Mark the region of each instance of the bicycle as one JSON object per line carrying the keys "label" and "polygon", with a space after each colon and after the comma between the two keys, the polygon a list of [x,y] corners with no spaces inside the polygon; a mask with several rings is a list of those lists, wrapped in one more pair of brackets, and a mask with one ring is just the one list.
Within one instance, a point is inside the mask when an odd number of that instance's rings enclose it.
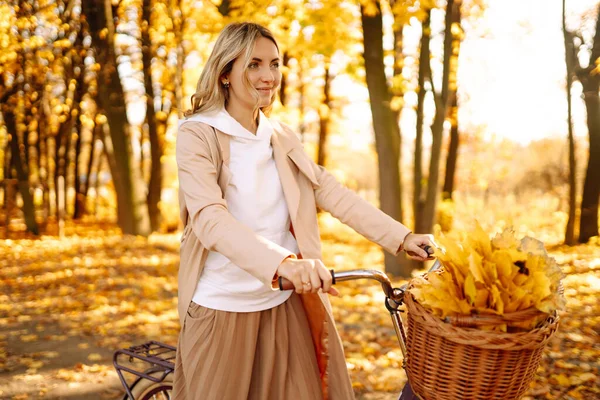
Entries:
{"label": "bicycle", "polygon": [[[125,389],[125,394],[122,400],[147,400],[170,399],[173,383],[173,379],[174,363],[176,347],[156,341],[150,341],[145,343],[116,351],[113,356],[113,363],[122,384]],[[127,372],[137,377],[132,383],[128,384],[122,372]],[[141,363],[146,367],[142,370],[136,369],[137,364]],[[129,363],[125,364],[120,356],[126,356]]]}
{"label": "bicycle", "polygon": [[[135,346],[118,350],[114,354],[113,363],[119,377],[125,389],[123,400],[147,400],[170,399],[172,390],[175,353],[176,348],[170,345],[155,341],[152,341]],[[400,315],[400,307],[403,303],[407,284],[397,288],[392,287],[391,281],[384,272],[376,270],[357,270],[337,272],[331,270],[334,285],[339,282],[362,279],[371,279],[380,282],[385,295],[385,307],[390,313],[403,357],[403,368],[406,368],[406,339],[404,327]],[[418,400],[408,382],[399,395],[398,400]],[[121,363],[118,356],[128,356],[129,363],[141,362],[151,365],[142,371]],[[293,289],[293,285],[288,281],[280,277],[279,282],[280,290]],[[137,377],[131,385],[126,382],[123,372],[131,373]],[[437,259],[429,271],[434,271],[441,266]],[[430,253],[429,249],[424,249]]]}

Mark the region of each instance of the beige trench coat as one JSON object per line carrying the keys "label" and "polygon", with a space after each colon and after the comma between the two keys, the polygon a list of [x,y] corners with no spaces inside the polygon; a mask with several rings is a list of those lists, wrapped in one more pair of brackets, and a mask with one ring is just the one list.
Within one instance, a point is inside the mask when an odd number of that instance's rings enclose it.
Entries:
{"label": "beige trench coat", "polygon": [[[179,274],[178,311],[182,325],[204,265],[209,250],[220,252],[237,265],[270,286],[276,270],[287,254],[238,221],[228,212],[224,194],[231,176],[229,168],[229,136],[201,122],[187,120],[180,125],[176,147],[176,158],[178,167],[180,215],[185,226],[181,241]],[[290,128],[277,122],[272,122],[275,129],[271,139],[274,158],[289,210],[292,227],[302,257],[309,259],[322,259],[319,229],[317,221],[317,206],[330,213],[368,239],[378,244],[391,254],[397,254],[404,239],[410,231],[402,225],[341,184],[322,167],[317,165],[304,151],[302,143]],[[334,325],[330,302],[326,293],[301,295],[309,322],[321,374],[324,399],[327,399],[327,366],[328,350],[342,351],[341,342]]]}

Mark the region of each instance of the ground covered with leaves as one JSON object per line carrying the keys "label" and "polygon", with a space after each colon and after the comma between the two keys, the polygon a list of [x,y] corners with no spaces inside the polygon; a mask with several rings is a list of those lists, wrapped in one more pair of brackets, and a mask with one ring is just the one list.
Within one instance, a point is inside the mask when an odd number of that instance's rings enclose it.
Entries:
{"label": "ground covered with leaves", "polygon": [[[0,240],[0,395],[0,399],[119,399],[123,392],[112,365],[112,354],[116,349],[154,339],[175,345],[179,327],[176,310],[176,299],[179,234],[154,235],[148,239],[122,236],[113,225],[68,225],[65,238],[45,236],[40,239],[18,238]],[[564,282],[567,307],[561,314],[560,328],[546,349],[541,365],[528,393],[527,399],[600,399],[600,308],[598,300],[600,293],[600,244],[593,243],[572,247],[554,246],[549,248],[566,275]],[[406,379],[402,366],[402,357],[391,322],[383,303],[384,297],[379,285],[371,282],[346,282],[340,285],[341,296],[332,301],[346,353],[347,364],[358,399],[395,399]],[[382,268],[383,256],[380,249],[327,217],[322,220],[324,260],[327,266],[340,270]],[[394,280],[399,286],[404,281]]]}

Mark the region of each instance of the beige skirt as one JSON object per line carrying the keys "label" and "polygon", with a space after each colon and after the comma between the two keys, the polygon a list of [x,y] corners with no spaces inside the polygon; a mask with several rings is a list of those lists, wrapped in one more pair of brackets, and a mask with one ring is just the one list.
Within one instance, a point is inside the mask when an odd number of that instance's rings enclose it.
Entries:
{"label": "beige skirt", "polygon": [[[270,400],[300,399],[305,400],[319,400],[323,398],[317,361],[306,315],[299,295],[295,293],[285,302],[274,308],[258,312],[238,313],[209,309],[191,302],[178,341],[172,400]],[[351,383],[346,367],[342,345],[331,321],[330,328],[335,330],[329,334],[328,400],[345,400],[354,399]]]}

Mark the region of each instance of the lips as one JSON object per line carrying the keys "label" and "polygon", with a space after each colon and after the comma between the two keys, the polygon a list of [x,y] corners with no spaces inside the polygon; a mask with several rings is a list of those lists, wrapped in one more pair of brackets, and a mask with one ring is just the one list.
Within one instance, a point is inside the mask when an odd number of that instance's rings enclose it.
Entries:
{"label": "lips", "polygon": [[270,88],[257,88],[258,92],[262,94],[270,94],[272,89]]}

